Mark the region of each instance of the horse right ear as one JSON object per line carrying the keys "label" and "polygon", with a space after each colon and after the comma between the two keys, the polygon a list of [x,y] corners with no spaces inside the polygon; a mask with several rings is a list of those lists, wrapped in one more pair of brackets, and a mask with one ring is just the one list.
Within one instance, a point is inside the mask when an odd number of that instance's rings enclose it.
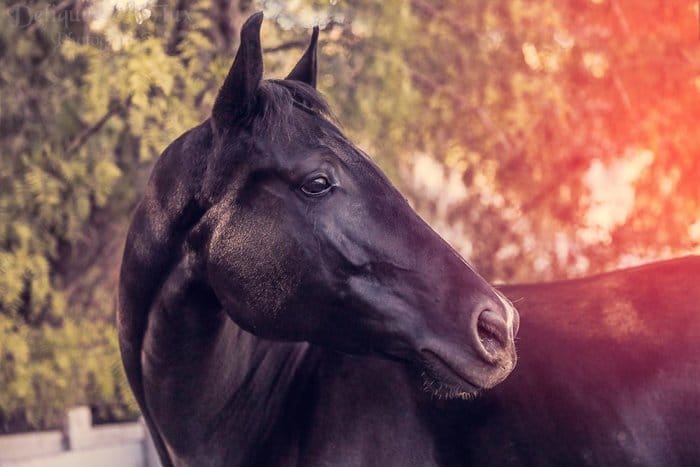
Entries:
{"label": "horse right ear", "polygon": [[263,69],[263,62],[260,33],[263,16],[263,12],[257,12],[250,17],[241,28],[240,39],[240,44],[234,61],[215,101],[212,112],[212,119],[215,129],[220,130],[229,127],[232,121],[245,117],[253,111],[257,89],[262,79]]}

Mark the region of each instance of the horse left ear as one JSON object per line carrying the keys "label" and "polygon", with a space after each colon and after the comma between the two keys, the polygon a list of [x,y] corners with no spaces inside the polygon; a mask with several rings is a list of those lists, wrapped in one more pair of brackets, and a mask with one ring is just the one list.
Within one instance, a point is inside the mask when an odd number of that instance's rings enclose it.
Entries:
{"label": "horse left ear", "polygon": [[317,78],[317,47],[319,31],[318,25],[313,28],[311,40],[309,45],[304,53],[294,68],[285,79],[299,81],[316,88]]}
{"label": "horse left ear", "polygon": [[263,76],[263,62],[260,32],[263,16],[262,11],[252,15],[242,26],[240,36],[240,45],[232,66],[223,84],[215,101],[212,111],[212,117],[215,128],[221,129],[229,125],[231,120],[244,117],[250,113],[255,103],[256,93]]}

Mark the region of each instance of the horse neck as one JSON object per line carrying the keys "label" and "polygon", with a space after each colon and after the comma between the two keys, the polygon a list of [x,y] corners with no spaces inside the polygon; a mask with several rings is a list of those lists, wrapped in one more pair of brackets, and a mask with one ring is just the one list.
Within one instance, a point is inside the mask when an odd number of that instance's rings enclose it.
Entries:
{"label": "horse neck", "polygon": [[191,258],[185,256],[169,275],[151,309],[143,349],[144,384],[148,408],[168,446],[171,455],[192,464],[210,463],[215,455],[228,465],[245,464],[274,428],[290,398],[296,397],[311,371],[310,346],[305,343],[281,343],[258,338],[242,329],[226,315],[207,286],[196,278]]}
{"label": "horse neck", "polygon": [[[210,122],[205,122],[172,143],[159,159],[142,199],[134,213],[125,248],[120,278],[118,325],[122,358],[131,387],[152,433],[158,452],[164,457],[189,456],[196,465],[216,464],[221,465],[239,465],[251,454],[244,450],[257,445],[274,424],[284,400],[303,379],[300,367],[308,367],[309,346],[305,344],[282,344],[259,339],[239,328],[223,311],[198,270],[196,257],[188,249],[188,239],[206,211],[200,195],[212,139]],[[207,452],[191,452],[191,446],[213,447],[220,446]],[[221,445],[236,453],[223,453],[225,461],[220,459]]]}

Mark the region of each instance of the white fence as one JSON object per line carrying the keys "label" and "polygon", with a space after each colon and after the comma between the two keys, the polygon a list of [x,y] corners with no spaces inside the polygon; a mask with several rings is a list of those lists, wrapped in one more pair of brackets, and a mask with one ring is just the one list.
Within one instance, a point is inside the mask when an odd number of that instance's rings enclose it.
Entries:
{"label": "white fence", "polygon": [[0,467],[77,467],[81,466],[98,467],[161,467],[149,434],[142,421],[129,423],[93,426],[90,410],[86,407],[78,407],[67,411],[64,431],[35,432],[0,436]]}

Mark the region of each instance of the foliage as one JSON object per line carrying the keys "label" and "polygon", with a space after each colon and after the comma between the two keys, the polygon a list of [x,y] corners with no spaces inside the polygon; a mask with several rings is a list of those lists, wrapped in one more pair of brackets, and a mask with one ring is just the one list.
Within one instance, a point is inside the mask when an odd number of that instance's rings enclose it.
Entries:
{"label": "foliage", "polygon": [[419,137],[430,153],[461,174],[468,192],[445,213],[451,226],[459,225],[458,235],[473,240],[466,245],[471,258],[488,277],[504,280],[528,280],[568,276],[608,269],[627,262],[680,254],[698,249],[700,238],[698,215],[698,139],[692,130],[700,105],[697,2],[636,2],[632,0],[603,0],[466,2],[413,0],[414,10],[423,19],[426,36],[419,51],[408,58],[427,99],[430,116],[420,121],[430,129]]}
{"label": "foliage", "polygon": [[[573,275],[615,266],[628,255],[655,257],[697,249],[700,233],[698,178],[700,141],[692,130],[700,105],[700,54],[694,1],[636,3],[632,0],[471,0],[345,0],[258,0],[158,0],[109,11],[113,3],[43,0],[4,0],[0,24],[0,430],[55,427],[65,406],[89,403],[103,420],[137,415],[122,373],[113,329],[114,297],[120,252],[128,218],[155,158],[173,138],[205,119],[236,48],[238,27],[252,10],[264,7],[268,20],[263,28],[267,76],[283,77],[305,46],[312,23],[322,24],[319,88],[328,96],[349,136],[372,154],[424,216],[468,256],[489,279],[530,280]],[[618,215],[594,216],[600,194],[590,182],[596,173],[620,166],[623,173],[636,163],[638,170],[627,178],[633,202]]]}
{"label": "foliage", "polygon": [[[0,166],[0,360],[0,422],[4,428],[44,427],[59,424],[61,413],[66,406],[87,401],[111,414],[118,415],[135,410],[125,397],[128,393],[119,370],[116,344],[111,324],[112,297],[99,283],[112,274],[103,254],[115,249],[109,235],[124,229],[104,221],[119,213],[119,202],[110,203],[124,172],[115,150],[118,127],[112,126],[109,117],[123,111],[123,106],[113,102],[103,110],[103,123],[90,127],[89,98],[85,92],[85,75],[91,65],[87,57],[62,53],[62,46],[79,32],[81,25],[56,20],[69,12],[47,3],[36,2],[29,4],[5,4],[0,35],[3,65],[0,74],[2,109],[0,116],[2,159]],[[101,138],[91,138],[92,133],[100,130]],[[84,308],[77,305],[88,302],[94,306]],[[135,193],[125,194],[133,200]]]}

